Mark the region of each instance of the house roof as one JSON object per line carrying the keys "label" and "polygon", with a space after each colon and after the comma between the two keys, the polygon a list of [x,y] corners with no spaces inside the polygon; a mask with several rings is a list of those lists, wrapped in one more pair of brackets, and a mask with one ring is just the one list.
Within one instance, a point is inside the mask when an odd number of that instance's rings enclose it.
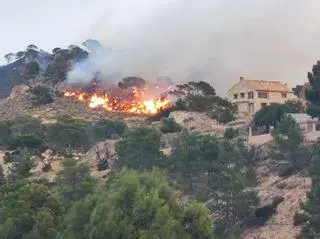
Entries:
{"label": "house roof", "polygon": [[245,80],[248,88],[253,89],[259,91],[267,91],[286,92],[292,92],[289,88],[287,84],[277,81],[271,81],[253,80]]}
{"label": "house roof", "polygon": [[250,79],[241,77],[239,82],[230,89],[230,90],[234,88],[236,86],[240,84],[246,85],[247,88],[253,90],[259,91],[276,92],[284,92],[291,93],[292,91],[288,86],[286,83],[284,83],[277,81],[272,81],[254,80]]}

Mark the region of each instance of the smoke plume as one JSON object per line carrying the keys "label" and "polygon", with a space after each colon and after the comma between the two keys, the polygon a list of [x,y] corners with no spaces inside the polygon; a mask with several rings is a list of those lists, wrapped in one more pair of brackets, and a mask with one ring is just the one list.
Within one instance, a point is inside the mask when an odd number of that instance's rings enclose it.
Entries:
{"label": "smoke plume", "polygon": [[97,39],[105,46],[111,49],[92,53],[89,60],[78,65],[74,69],[69,75],[70,80],[78,78],[88,72],[98,69],[111,80],[131,75],[153,80],[160,76],[169,76],[176,82],[183,82],[189,80],[204,80],[213,84],[219,95],[224,95],[227,89],[237,82],[240,76],[246,76],[254,79],[269,80],[277,80],[289,83],[289,85],[302,84],[306,81],[306,74],[320,56],[320,16],[318,12],[320,2],[316,0],[303,1],[299,0],[243,0],[239,1],[229,0],[139,0],[135,1],[123,0],[108,0],[105,12],[84,36]]}

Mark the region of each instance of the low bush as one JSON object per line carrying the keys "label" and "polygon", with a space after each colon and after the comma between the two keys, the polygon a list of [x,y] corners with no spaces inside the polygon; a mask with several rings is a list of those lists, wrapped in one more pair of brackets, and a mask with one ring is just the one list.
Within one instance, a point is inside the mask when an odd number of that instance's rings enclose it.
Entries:
{"label": "low bush", "polygon": [[224,133],[224,138],[228,139],[232,139],[239,135],[239,133],[237,129],[230,128],[226,128],[225,132]]}
{"label": "low bush", "polygon": [[47,144],[50,148],[60,153],[65,153],[69,150],[74,149],[80,150],[82,151],[87,149],[92,145],[88,136],[88,127],[86,124],[70,123],[65,123],[57,122],[57,123],[46,126],[46,136],[45,134]]}
{"label": "low bush", "polygon": [[209,116],[214,119],[220,123],[226,124],[227,123],[231,121],[235,120],[235,110],[226,107],[216,106],[212,108],[208,113]]}
{"label": "low bush", "polygon": [[10,150],[14,150],[20,148],[24,148],[33,149],[41,151],[45,149],[46,147],[44,142],[43,139],[36,135],[21,135],[10,139],[8,142],[8,149]]}
{"label": "low bush", "polygon": [[309,220],[309,216],[308,215],[304,213],[296,212],[294,216],[294,226],[298,226],[305,223]]}
{"label": "low bush", "polygon": [[181,127],[173,118],[166,118],[162,120],[162,125],[160,129],[162,133],[169,133],[180,132],[182,128]]}
{"label": "low bush", "polygon": [[49,88],[44,86],[38,86],[34,88],[32,88],[31,92],[33,96],[32,97],[34,104],[39,105],[44,105],[49,104],[53,102],[53,98],[52,96]]}
{"label": "low bush", "polygon": [[104,119],[99,121],[93,126],[93,130],[95,138],[98,140],[108,139],[112,138],[113,135],[117,135],[121,136],[125,131],[127,127],[126,123],[122,121],[116,121]]}

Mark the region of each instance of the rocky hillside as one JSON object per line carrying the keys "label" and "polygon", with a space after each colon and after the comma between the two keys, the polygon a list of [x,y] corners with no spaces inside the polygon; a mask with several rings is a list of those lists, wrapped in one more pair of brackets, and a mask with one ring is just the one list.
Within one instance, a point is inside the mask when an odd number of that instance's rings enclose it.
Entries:
{"label": "rocky hillside", "polygon": [[260,201],[261,206],[270,204],[277,197],[283,197],[284,201],[277,206],[276,212],[263,226],[247,229],[243,235],[243,239],[291,239],[295,238],[299,235],[301,228],[297,226],[294,226],[294,216],[296,212],[300,210],[301,203],[306,201],[306,194],[311,188],[311,178],[299,174],[291,176],[287,178],[280,178],[272,169],[275,162],[267,160],[260,163],[256,170],[259,181],[259,183],[256,188]]}

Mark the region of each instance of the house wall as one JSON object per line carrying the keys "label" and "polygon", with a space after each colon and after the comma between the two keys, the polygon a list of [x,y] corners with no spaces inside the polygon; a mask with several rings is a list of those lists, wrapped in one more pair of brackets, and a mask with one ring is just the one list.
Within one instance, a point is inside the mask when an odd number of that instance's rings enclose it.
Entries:
{"label": "house wall", "polygon": [[262,98],[258,98],[258,93],[256,90],[254,93],[254,113],[258,111],[262,108],[262,103],[264,103],[267,105],[269,105],[273,103],[277,103],[282,104],[289,100],[293,100],[297,98],[296,97],[293,93],[285,93],[287,94],[286,98],[283,98],[281,92],[268,92],[268,98],[266,99]]}
{"label": "house wall", "polygon": [[[296,96],[292,93],[288,92],[285,99],[282,96],[282,92],[267,92],[268,94],[268,98],[258,98],[258,91],[250,89],[247,86],[246,81],[240,81],[240,82],[230,89],[227,94],[227,97],[229,101],[237,105],[238,109],[238,112],[240,116],[251,116],[256,112],[260,110],[262,106],[262,104],[269,105],[273,103],[279,103],[281,104],[287,102],[285,101],[296,99]],[[248,94],[249,92],[253,92],[253,99],[248,99]],[[236,93],[237,95],[237,99],[233,98]],[[241,93],[244,93],[244,97],[241,97]]]}

